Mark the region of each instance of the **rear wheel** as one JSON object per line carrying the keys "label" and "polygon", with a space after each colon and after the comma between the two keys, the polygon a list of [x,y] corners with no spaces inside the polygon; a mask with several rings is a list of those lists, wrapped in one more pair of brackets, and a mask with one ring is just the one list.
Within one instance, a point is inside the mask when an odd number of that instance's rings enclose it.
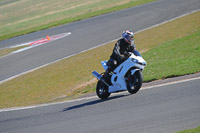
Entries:
{"label": "rear wheel", "polygon": [[110,93],[108,91],[108,86],[103,83],[102,81],[98,81],[96,88],[96,93],[99,98],[104,99],[108,98],[110,95]]}
{"label": "rear wheel", "polygon": [[129,93],[134,94],[138,92],[142,85],[143,80],[143,76],[141,71],[139,70],[140,71],[136,71],[134,74],[134,75],[129,74],[127,82],[127,88]]}

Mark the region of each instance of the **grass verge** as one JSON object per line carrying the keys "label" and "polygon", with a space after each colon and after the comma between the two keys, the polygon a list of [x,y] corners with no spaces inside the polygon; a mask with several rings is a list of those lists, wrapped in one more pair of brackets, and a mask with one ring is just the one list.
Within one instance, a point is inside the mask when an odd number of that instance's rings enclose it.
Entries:
{"label": "grass verge", "polygon": [[200,126],[196,127],[198,128],[190,129],[186,130],[177,132],[178,133],[199,133],[200,131]]}
{"label": "grass verge", "polygon": [[[0,108],[3,108],[17,106],[23,106],[43,103],[52,102],[59,100],[71,99],[74,96],[78,96],[84,93],[94,92],[95,81],[91,73],[94,69],[99,72],[103,72],[100,61],[108,59],[112,51],[115,41],[106,45],[100,47],[80,54],[69,58],[27,74],[19,77],[7,82],[0,84]],[[200,18],[200,11],[192,14],[162,25],[139,33],[135,35],[137,48],[141,51],[147,51],[142,53],[148,65],[144,71],[144,75],[145,81],[149,81],[162,78],[193,73],[200,72],[200,24],[199,26]]]}
{"label": "grass verge", "polygon": [[7,3],[0,2],[0,40],[4,40],[13,37],[33,32],[41,30],[68,23],[104,14],[127,8],[132,7],[151,2],[156,0],[114,0],[110,1],[106,0],[61,0],[58,1],[54,0],[43,1],[39,0],[21,0],[19,1],[11,1]]}
{"label": "grass verge", "polygon": [[144,72],[145,77],[144,81],[150,81],[152,80],[165,78],[183,75],[188,74],[195,73],[200,71],[200,28],[198,31],[192,34],[164,43],[154,48],[143,54],[143,56],[148,62],[148,66],[146,70]]}

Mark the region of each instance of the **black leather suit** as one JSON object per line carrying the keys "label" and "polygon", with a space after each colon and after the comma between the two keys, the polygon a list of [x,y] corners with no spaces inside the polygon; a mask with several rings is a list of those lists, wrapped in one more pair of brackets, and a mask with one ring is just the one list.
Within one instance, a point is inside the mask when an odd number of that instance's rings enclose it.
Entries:
{"label": "black leather suit", "polygon": [[138,50],[137,52],[134,44],[131,44],[127,43],[123,38],[119,40],[118,40],[115,45],[113,51],[112,55],[110,56],[110,60],[107,62],[108,68],[107,72],[108,71],[112,71],[119,65],[124,61],[126,60],[129,54],[129,52],[135,53],[139,54]]}

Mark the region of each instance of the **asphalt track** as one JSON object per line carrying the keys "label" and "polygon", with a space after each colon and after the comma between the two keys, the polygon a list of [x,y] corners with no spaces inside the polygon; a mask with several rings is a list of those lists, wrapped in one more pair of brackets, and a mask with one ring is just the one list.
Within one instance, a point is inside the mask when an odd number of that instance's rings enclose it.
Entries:
{"label": "asphalt track", "polygon": [[106,133],[138,133],[168,133],[196,127],[200,124],[200,88],[199,90],[200,82],[199,73],[196,78],[188,79],[181,81],[154,86],[144,88],[134,95],[131,95],[127,93],[120,93],[116,95],[112,95],[108,100],[101,101],[96,97],[57,104],[34,108],[0,112],[0,132],[7,133],[57,133],[99,133],[97,132]]}
{"label": "asphalt track", "polygon": [[200,0],[159,0],[159,1],[128,9],[115,12],[108,14],[95,17],[77,22],[60,26],[54,28],[33,33],[17,37],[7,40],[0,42],[0,48],[2,48],[32,41],[47,36],[56,35],[58,34],[71,32],[71,35],[61,39],[46,44],[41,46],[32,48],[25,51],[0,58],[0,82],[12,77],[20,74],[34,69],[44,65],[80,52],[118,38],[121,36],[122,31],[129,29],[134,29],[135,32],[163,22],[174,18],[193,11],[200,9]]}

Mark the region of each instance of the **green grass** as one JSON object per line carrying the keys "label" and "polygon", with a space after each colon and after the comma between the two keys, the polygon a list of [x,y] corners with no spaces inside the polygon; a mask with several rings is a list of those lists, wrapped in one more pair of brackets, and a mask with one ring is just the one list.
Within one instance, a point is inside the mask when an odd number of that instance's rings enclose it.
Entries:
{"label": "green grass", "polygon": [[151,2],[156,0],[122,0],[124,1],[118,0],[77,0],[58,0],[60,1],[52,0],[45,1],[39,0],[28,0],[12,1],[6,4],[1,4],[6,2],[5,0],[1,0],[0,3],[0,40],[2,40],[21,35],[45,29],[64,24],[92,17],[127,8]]}
{"label": "green grass", "polygon": [[148,62],[148,66],[144,72],[145,81],[153,80],[158,79],[176,76],[188,74],[195,73],[200,71],[200,28],[198,31],[190,35],[184,36],[184,37],[167,42],[156,47],[143,54],[143,56]]}
{"label": "green grass", "polygon": [[178,133],[200,133],[200,126],[196,127],[198,128],[190,129],[186,130],[177,132]]}
{"label": "green grass", "polygon": [[[115,41],[106,45],[100,47],[77,55],[48,66],[37,70],[1,84],[0,85],[0,108],[19,106],[23,106],[64,100],[79,96],[83,94],[94,92],[96,81],[91,73],[94,69],[99,72],[103,72],[103,69],[100,63],[100,61],[108,59],[112,51]],[[148,64],[144,71],[144,77],[145,81],[149,81],[162,78],[200,72],[200,37],[200,24],[199,26],[200,18],[200,11],[168,23],[162,25],[136,34],[135,37],[136,46],[139,51],[147,51],[142,54],[147,62]]]}

